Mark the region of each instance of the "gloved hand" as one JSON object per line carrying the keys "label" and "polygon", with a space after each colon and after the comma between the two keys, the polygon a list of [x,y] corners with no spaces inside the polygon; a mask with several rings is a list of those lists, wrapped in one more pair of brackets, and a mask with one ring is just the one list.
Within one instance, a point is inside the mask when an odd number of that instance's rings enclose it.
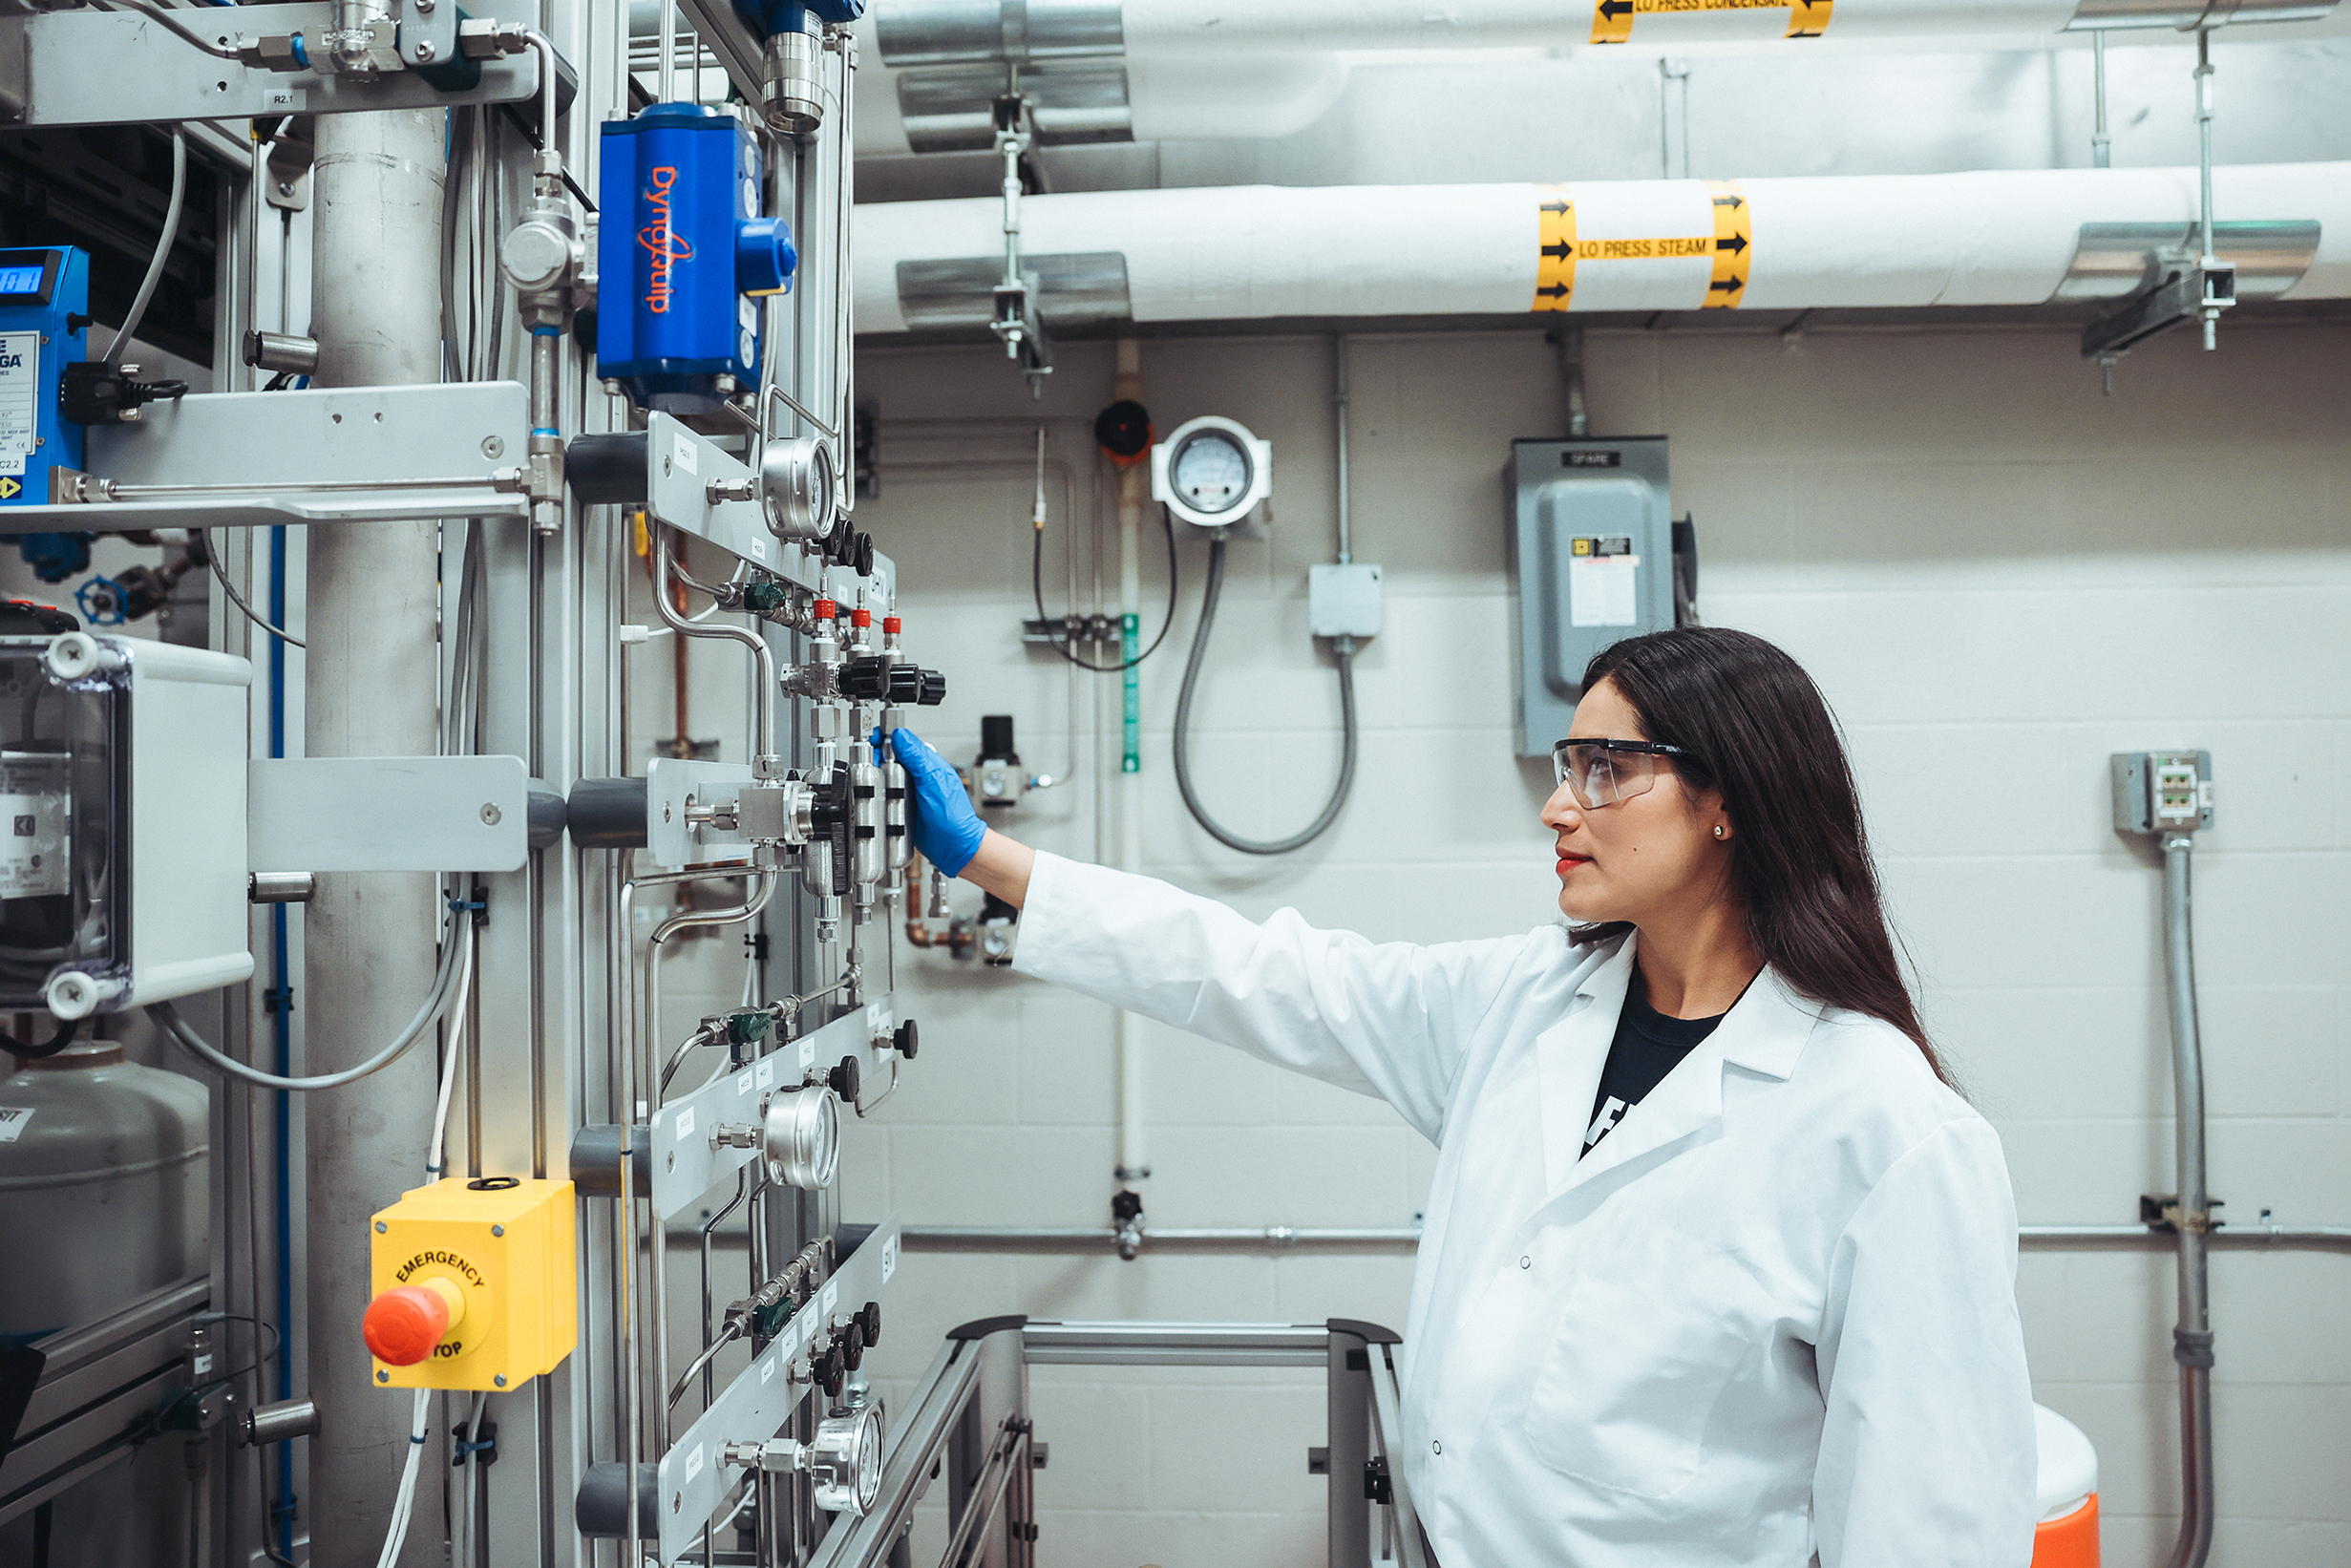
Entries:
{"label": "gloved hand", "polygon": [[986,832],[956,770],[913,731],[900,728],[890,732],[898,759],[909,775],[909,825],[917,851],[948,876],[958,876],[975,855]]}

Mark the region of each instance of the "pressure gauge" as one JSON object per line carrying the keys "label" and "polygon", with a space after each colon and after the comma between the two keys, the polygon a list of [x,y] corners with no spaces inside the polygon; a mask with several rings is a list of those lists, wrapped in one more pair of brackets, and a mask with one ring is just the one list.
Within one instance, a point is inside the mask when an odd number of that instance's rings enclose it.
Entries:
{"label": "pressure gauge", "polygon": [[823,537],[833,528],[837,502],[836,479],[830,448],[820,437],[768,440],[761,456],[761,485],[768,525],[777,539],[813,540]]}
{"label": "pressure gauge", "polygon": [[770,1097],[764,1115],[763,1151],[771,1178],[779,1184],[809,1190],[822,1189],[831,1183],[837,1166],[839,1125],[837,1101],[828,1086],[814,1085],[779,1091]]}
{"label": "pressure gauge", "polygon": [[814,1485],[814,1500],[817,1508],[832,1513],[867,1514],[878,1500],[883,1462],[881,1427],[878,1409],[869,1406],[821,1419],[809,1448],[808,1466]]}
{"label": "pressure gauge", "polygon": [[1260,440],[1237,421],[1218,416],[1202,416],[1187,422],[1152,449],[1154,498],[1167,505],[1175,516],[1200,527],[1218,528],[1244,521],[1270,495],[1270,443]]}

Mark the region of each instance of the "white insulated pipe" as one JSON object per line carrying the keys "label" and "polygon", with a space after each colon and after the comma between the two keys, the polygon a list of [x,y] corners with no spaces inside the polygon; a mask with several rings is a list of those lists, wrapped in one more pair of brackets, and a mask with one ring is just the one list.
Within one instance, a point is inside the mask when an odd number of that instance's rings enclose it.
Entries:
{"label": "white insulated pipe", "polygon": [[[1766,309],[2028,305],[2058,298],[2088,223],[2193,225],[2199,207],[2195,168],[1992,172],[1925,176],[1306,188],[1260,186],[1043,195],[1024,201],[1025,254],[1117,253],[1123,257],[1130,320],[1145,322],[1696,309],[1711,306]],[[2220,220],[2314,221],[2321,226],[2315,255],[2269,285],[2273,297],[2300,300],[2351,297],[2351,162],[2227,167],[2213,171]],[[856,210],[857,323],[864,333],[908,330],[898,296],[899,263],[993,256],[999,205],[989,199],[870,204]],[[2265,263],[2240,260],[2240,298],[2256,294]],[[2136,280],[2111,277],[2066,292],[2127,293]]]}

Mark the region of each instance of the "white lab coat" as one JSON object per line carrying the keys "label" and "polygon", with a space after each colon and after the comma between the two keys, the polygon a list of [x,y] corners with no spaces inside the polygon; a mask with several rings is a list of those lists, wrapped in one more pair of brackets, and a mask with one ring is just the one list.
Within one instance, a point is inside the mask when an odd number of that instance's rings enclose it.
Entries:
{"label": "white lab coat", "polygon": [[1314,929],[1286,908],[1261,925],[1165,883],[1039,854],[1022,920],[1018,969],[1389,1103],[1440,1147],[1405,1332],[1403,1422],[1409,1490],[1444,1568],[2026,1568],[2037,1516],[2033,1407],[2013,1292],[2016,1217],[1998,1136],[1890,1026],[1800,1002],[1768,970],[1703,1042],[1582,1160],[1578,1157],[1632,968],[1632,940],[1578,947],[1557,924],[1518,937],[1418,947]]}

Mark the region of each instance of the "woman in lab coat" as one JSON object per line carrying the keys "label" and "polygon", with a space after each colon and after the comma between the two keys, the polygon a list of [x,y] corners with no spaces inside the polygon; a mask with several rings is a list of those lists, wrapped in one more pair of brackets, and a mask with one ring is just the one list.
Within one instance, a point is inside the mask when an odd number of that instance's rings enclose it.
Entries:
{"label": "woman in lab coat", "polygon": [[1998,1136],[1946,1082],[1896,962],[1840,738],[1815,686],[1784,651],[1747,633],[1695,626],[1621,641],[1593,660],[1541,821],[1555,837],[1562,922],[1506,938],[1416,947],[1316,928],[1286,908],[1261,924],[1162,882],[1038,853],[983,826],[951,767],[904,730],[895,739],[913,784],[913,835],[926,858],[1023,909],[1018,968],[1388,1103],[1440,1146],[1405,1337],[1403,1420],[1409,1489],[1444,1568],[2025,1568],[2033,1550],[2036,1453],[2030,1394],[2013,1290],[2016,1218]]}

